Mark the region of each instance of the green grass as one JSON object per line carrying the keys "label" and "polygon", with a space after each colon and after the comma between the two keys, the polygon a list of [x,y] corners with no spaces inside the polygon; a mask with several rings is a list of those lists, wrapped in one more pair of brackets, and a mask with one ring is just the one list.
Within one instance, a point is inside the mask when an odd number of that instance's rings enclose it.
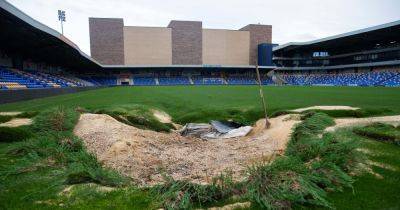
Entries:
{"label": "green grass", "polygon": [[[21,137],[18,142],[11,144],[0,144],[0,159],[2,163],[0,167],[0,202],[0,209],[14,209],[51,208],[46,204],[37,202],[44,202],[50,200],[57,203],[62,202],[57,193],[70,184],[85,183],[89,182],[107,186],[125,186],[129,181],[115,172],[106,168],[103,168],[94,156],[87,153],[81,141],[72,134],[72,130],[78,119],[78,113],[69,108],[64,108],[60,107],[44,111],[34,118],[34,124],[27,128],[18,128],[32,131],[34,135],[30,136]],[[19,137],[15,132],[12,135]]]}
{"label": "green grass", "polygon": [[[361,136],[351,130],[341,130],[332,134],[325,134],[320,140],[319,135],[326,126],[332,125],[332,117],[360,117],[391,114],[400,114],[400,88],[318,87],[264,87],[269,113],[277,115],[291,109],[319,105],[348,105],[363,108],[358,111],[328,111],[317,113],[311,111],[304,114],[306,121],[297,127],[284,157],[280,158],[271,165],[261,165],[250,170],[250,179],[243,183],[231,183],[229,176],[216,179],[215,185],[203,186],[171,180],[166,184],[149,189],[138,189],[125,178],[108,169],[102,167],[93,156],[87,153],[81,141],[71,134],[77,119],[78,114],[75,110],[109,114],[115,116],[122,115],[126,119],[133,117],[125,123],[144,128],[165,131],[169,129],[168,125],[153,123],[149,109],[155,108],[163,110],[172,116],[174,121],[179,123],[192,122],[205,122],[212,119],[232,119],[248,125],[263,116],[256,86],[206,86],[202,87],[119,87],[102,89],[16,103],[0,105],[0,111],[26,111],[21,117],[34,117],[34,125],[22,129],[31,132],[31,136],[15,137],[18,132],[10,131],[10,140],[0,145],[0,209],[155,209],[160,207],[185,208],[221,205],[238,201],[252,201],[254,210],[261,207],[303,208],[301,209],[335,207],[339,209],[395,209],[400,206],[398,189],[400,189],[399,171],[392,171],[374,166],[374,170],[383,176],[383,180],[368,174],[362,174],[356,177],[348,177],[349,173],[357,161],[363,161],[353,150],[357,147],[368,148],[373,154],[368,156],[372,160],[400,168],[399,156],[400,148],[396,145],[370,139],[377,136],[365,135]],[[86,183],[116,187],[113,192],[101,192]],[[79,183],[69,196],[58,195],[63,189],[73,183]],[[378,130],[389,136],[393,134],[392,127]],[[64,108],[50,109],[61,104]],[[150,118],[149,122],[137,119]]]}
{"label": "green grass", "polygon": [[[342,192],[329,194],[329,201],[332,202],[337,209],[350,209],[354,210],[371,209],[399,209],[400,205],[400,195],[399,191],[400,187],[400,150],[397,145],[377,139],[357,135],[350,128],[337,132],[343,139],[352,139],[360,142],[361,148],[365,150],[369,151],[366,155],[369,160],[379,164],[372,166],[370,166],[374,172],[382,176],[381,178],[369,173],[364,173],[355,177],[355,183],[353,184],[353,188],[347,188]],[[397,131],[391,129],[392,133]],[[368,126],[364,128],[368,129]]]}
{"label": "green grass", "polygon": [[[0,105],[0,111],[38,111],[45,110],[53,106],[62,105],[66,107],[81,107],[89,109],[95,109],[127,104],[136,104],[143,105],[160,109],[166,112],[172,116],[175,122],[203,122],[212,119],[234,119],[243,123],[247,124],[256,120],[263,116],[257,86],[179,86],[177,87],[120,87],[108,88],[34,100],[23,102]],[[364,109],[381,110],[389,110],[386,114],[400,113],[400,88],[371,87],[294,87],[286,86],[284,87],[264,87],[269,114],[278,111],[317,105],[342,105],[357,106]]]}
{"label": "green grass", "polygon": [[320,137],[326,127],[334,124],[333,119],[324,113],[312,113],[304,116],[305,120],[294,129],[291,140],[286,151],[285,156],[279,157],[270,165],[263,165],[250,171],[249,183],[247,183],[249,196],[253,202],[259,207],[268,209],[281,208],[291,208],[298,205],[305,206],[321,206],[330,208],[334,206],[327,199],[327,192],[342,191],[344,187],[350,187],[354,180],[347,174],[354,165],[360,160],[361,154],[355,151],[357,144],[350,139],[345,141],[336,135],[327,133]]}
{"label": "green grass", "polygon": [[14,117],[10,116],[6,116],[0,115],[0,123],[4,123],[9,121]]}
{"label": "green grass", "polygon": [[354,132],[359,135],[367,137],[378,140],[379,141],[384,141],[392,143],[398,146],[400,146],[400,126],[396,127],[392,125],[385,124],[381,123],[375,123],[368,126],[354,129]]}
{"label": "green grass", "polygon": [[5,142],[12,142],[21,141],[28,138],[32,136],[33,134],[28,126],[22,126],[18,127],[0,127],[0,143]]}

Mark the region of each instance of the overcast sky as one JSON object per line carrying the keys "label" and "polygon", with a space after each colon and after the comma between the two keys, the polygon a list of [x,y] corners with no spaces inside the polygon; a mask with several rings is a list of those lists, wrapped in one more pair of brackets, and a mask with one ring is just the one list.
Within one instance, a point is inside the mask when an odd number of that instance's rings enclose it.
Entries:
{"label": "overcast sky", "polygon": [[64,34],[74,42],[86,53],[90,55],[90,50],[88,17],[113,17],[124,18],[124,25],[149,26],[167,26],[170,20],[198,20],[203,21],[203,28],[210,28],[238,29],[250,23],[269,24],[273,26],[273,42],[280,44],[295,41],[307,41],[389,22],[400,20],[400,0],[7,0],[11,3],[30,16],[52,28],[61,31],[57,16],[57,10],[62,9],[66,11],[66,17],[67,21],[64,26]]}

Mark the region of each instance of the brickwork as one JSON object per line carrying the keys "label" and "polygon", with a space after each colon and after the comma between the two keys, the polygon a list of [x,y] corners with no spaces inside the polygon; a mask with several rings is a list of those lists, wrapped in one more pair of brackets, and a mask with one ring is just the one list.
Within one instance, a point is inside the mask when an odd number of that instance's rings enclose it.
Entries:
{"label": "brickwork", "polygon": [[255,65],[257,61],[258,57],[258,45],[262,43],[272,43],[272,26],[270,25],[251,24],[246,26],[239,30],[245,31],[249,31],[250,33],[250,57],[249,62],[250,60],[250,65]]}
{"label": "brickwork", "polygon": [[171,21],[168,27],[171,28],[172,40],[172,64],[177,65],[202,65],[202,22],[196,21]]}
{"label": "brickwork", "polygon": [[99,63],[109,65],[124,65],[124,47],[123,28],[124,26],[123,19],[115,18],[89,18],[90,39],[91,57],[98,61]]}

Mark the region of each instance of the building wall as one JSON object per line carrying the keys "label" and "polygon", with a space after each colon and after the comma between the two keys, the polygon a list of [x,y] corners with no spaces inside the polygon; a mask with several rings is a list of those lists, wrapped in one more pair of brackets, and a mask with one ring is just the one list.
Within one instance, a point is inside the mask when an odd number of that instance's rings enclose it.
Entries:
{"label": "building wall", "polygon": [[202,60],[202,22],[196,21],[171,21],[168,27],[171,28],[172,40],[172,64],[177,65],[200,65],[203,63]]}
{"label": "building wall", "polygon": [[91,50],[91,56],[101,64],[116,65],[198,65],[206,64],[217,65],[256,65],[258,57],[258,45],[264,43],[271,43],[272,39],[272,26],[268,25],[250,24],[237,31],[231,30],[203,29],[201,21],[171,21],[167,28],[155,27],[124,27],[123,23],[123,19],[113,18],[89,18]]}
{"label": "building wall", "polygon": [[258,45],[264,43],[272,43],[272,27],[271,25],[251,24],[239,29],[242,31],[249,31],[250,33],[250,55],[249,53],[250,59],[250,65],[254,65],[257,63],[258,55]]}
{"label": "building wall", "polygon": [[250,34],[248,31],[236,31],[232,30],[212,29],[204,29],[203,32],[203,64],[220,65],[249,65]]}
{"label": "building wall", "polygon": [[154,27],[140,27],[124,26],[124,45],[125,65],[172,65],[172,49],[171,30],[170,28]]}
{"label": "building wall", "polygon": [[123,19],[115,18],[89,18],[90,41],[91,53],[91,57],[98,61],[98,62],[102,64],[113,65],[124,65],[124,47],[123,28],[124,26]]}

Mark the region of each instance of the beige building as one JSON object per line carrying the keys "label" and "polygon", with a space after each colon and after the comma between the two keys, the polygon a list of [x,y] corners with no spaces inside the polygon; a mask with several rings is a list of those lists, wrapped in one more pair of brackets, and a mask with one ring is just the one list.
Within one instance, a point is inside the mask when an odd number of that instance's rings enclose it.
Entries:
{"label": "beige building", "polygon": [[171,65],[172,61],[171,28],[153,27],[146,27],[124,26],[124,53],[125,65]]}
{"label": "beige building", "polygon": [[203,29],[203,44],[202,42],[203,50],[203,64],[210,65],[249,65],[250,36],[250,33],[247,31],[241,31],[218,29]]}
{"label": "beige building", "polygon": [[[124,55],[125,65],[172,65],[172,43],[171,28],[155,27],[124,26]],[[250,35],[249,31],[240,31],[220,29],[203,29],[202,34],[202,54],[203,64],[208,65],[249,65]]]}
{"label": "beige building", "polygon": [[171,21],[168,27],[152,27],[124,26],[123,19],[113,18],[89,18],[91,51],[93,57],[102,64],[117,65],[140,66],[147,66],[152,65],[156,66],[177,65],[213,65],[236,66],[246,66],[255,64],[257,57],[257,45],[265,43],[271,43],[272,26],[268,25],[251,24],[246,26],[239,30],[213,29],[203,29],[201,21]]}

